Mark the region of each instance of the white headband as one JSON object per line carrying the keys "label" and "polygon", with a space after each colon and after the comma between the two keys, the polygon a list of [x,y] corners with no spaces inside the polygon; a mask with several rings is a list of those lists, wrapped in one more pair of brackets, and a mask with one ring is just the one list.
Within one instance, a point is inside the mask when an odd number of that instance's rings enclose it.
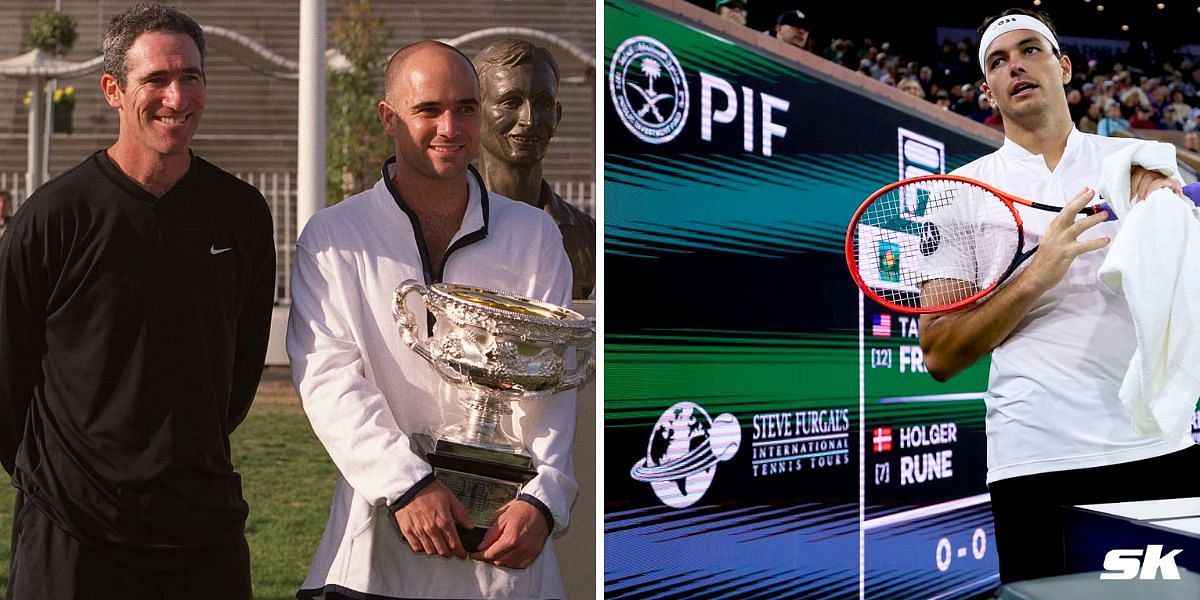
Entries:
{"label": "white headband", "polygon": [[1059,45],[1056,38],[1042,21],[1026,15],[1015,14],[999,18],[990,25],[982,36],[979,45],[978,56],[980,67],[985,75],[988,71],[985,61],[988,46],[999,36],[1014,30],[1031,30],[1043,36],[1051,45],[1053,49],[1058,49]]}

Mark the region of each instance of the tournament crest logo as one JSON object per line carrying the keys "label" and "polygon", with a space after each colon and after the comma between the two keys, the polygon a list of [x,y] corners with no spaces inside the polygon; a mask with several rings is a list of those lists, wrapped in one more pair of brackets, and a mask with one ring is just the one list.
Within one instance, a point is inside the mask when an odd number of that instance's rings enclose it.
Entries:
{"label": "tournament crest logo", "polygon": [[681,65],[669,48],[654,38],[637,35],[626,40],[615,51],[610,63],[609,82],[610,96],[619,117],[628,130],[641,140],[653,144],[662,144],[675,138],[681,131],[686,121],[689,99],[688,87]]}
{"label": "tournament crest logo", "polygon": [[737,417],[725,412],[712,419],[702,407],[692,402],[679,402],[667,409],[657,421],[647,446],[647,456],[631,468],[631,477],[636,480],[650,483],[654,492],[663,503],[674,508],[684,508],[697,502],[705,494],[713,479],[718,462],[731,460],[736,453],[741,443],[741,430]]}

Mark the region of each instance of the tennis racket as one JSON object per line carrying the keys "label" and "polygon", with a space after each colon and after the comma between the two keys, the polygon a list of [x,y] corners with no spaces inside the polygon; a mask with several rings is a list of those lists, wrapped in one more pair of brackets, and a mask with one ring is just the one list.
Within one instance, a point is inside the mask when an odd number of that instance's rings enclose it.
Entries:
{"label": "tennis racket", "polygon": [[[1026,250],[1022,219],[1013,204],[1059,213],[1063,208],[1024,200],[972,179],[951,175],[930,175],[906,179],[883,187],[868,197],[855,213],[847,229],[845,251],[848,267],[858,287],[871,299],[896,312],[910,314],[942,312],[966,306],[989,295],[1018,269],[1036,250],[1036,246]],[[1079,211],[1083,216],[1106,212],[1110,221],[1117,219],[1109,206],[1102,202]]]}

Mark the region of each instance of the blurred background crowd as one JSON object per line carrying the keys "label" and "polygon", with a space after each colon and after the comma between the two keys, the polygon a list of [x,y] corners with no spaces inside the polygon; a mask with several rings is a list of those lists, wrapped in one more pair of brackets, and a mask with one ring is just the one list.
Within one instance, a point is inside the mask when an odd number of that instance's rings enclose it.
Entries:
{"label": "blurred background crowd", "polygon": [[[1057,23],[1063,47],[1073,66],[1073,77],[1066,90],[1073,120],[1081,131],[1106,135],[1153,130],[1182,132],[1165,137],[1194,152],[1200,147],[1200,57],[1188,52],[1196,48],[1185,45],[1187,23],[1168,14],[1166,3],[1149,2],[1133,11],[1129,3],[1116,4],[1104,15],[1103,0],[1051,1],[1015,2],[1009,4],[1044,10],[1054,19],[1056,10],[1066,19]],[[946,13],[935,2],[922,7],[923,26],[915,26],[893,15],[880,15],[881,9],[871,9],[872,15],[849,18],[825,8],[794,8],[794,4],[758,0],[718,0],[707,6],[725,19],[751,27],[852,70],[981,123],[999,127],[1001,116],[990,108],[981,88],[982,74],[977,63],[974,35],[969,34],[977,23],[967,15]],[[978,19],[998,11],[991,6],[978,6]],[[955,27],[933,29],[930,24],[940,20]],[[948,29],[961,34],[955,37],[936,37]],[[877,35],[889,29],[895,32],[894,37]],[[879,26],[890,17],[893,28]]]}

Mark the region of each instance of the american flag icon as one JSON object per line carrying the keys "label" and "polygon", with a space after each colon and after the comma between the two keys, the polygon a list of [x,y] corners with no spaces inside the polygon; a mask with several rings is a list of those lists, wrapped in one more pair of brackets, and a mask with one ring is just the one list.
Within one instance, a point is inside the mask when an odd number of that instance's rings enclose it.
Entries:
{"label": "american flag icon", "polygon": [[873,429],[872,443],[874,452],[879,452],[890,451],[892,448],[892,427],[879,427]]}
{"label": "american flag icon", "polygon": [[872,322],[872,336],[879,337],[890,337],[892,334],[892,320],[890,314],[874,314]]}

